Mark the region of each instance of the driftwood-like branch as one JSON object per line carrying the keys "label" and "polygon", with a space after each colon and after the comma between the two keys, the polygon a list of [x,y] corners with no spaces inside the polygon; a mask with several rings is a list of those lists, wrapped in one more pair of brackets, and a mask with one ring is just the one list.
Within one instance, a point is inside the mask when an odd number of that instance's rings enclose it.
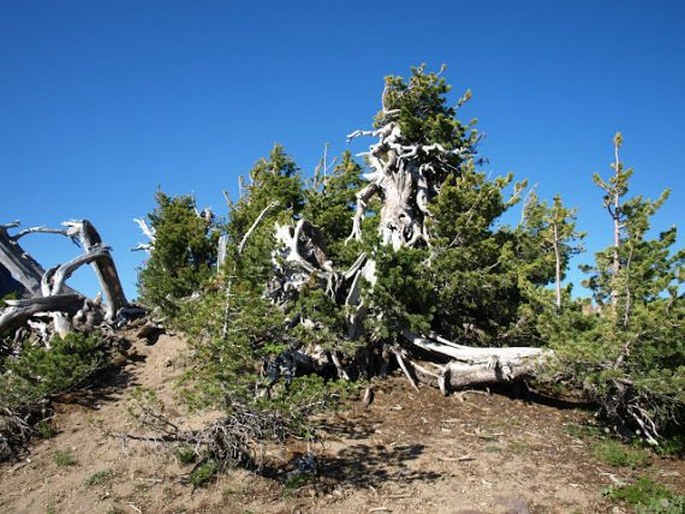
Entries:
{"label": "driftwood-like branch", "polygon": [[0,265],[7,269],[14,280],[16,280],[27,291],[30,296],[41,296],[41,280],[45,271],[40,264],[24,251],[14,238],[8,234],[7,229],[16,227],[19,222],[15,222],[6,225],[0,226]]}
{"label": "driftwood-like branch", "polygon": [[91,263],[99,259],[110,257],[110,247],[98,243],[85,253],[57,267],[47,271],[45,275],[48,279],[42,281],[43,292],[44,296],[51,296],[61,294],[64,287],[64,283],[72,274],[76,269],[85,264]]}
{"label": "driftwood-like branch", "polygon": [[148,243],[141,243],[136,246],[132,251],[144,251],[150,253],[154,245],[156,239],[156,235],[154,227],[150,227],[147,223],[143,218],[133,218],[133,220],[139,227],[143,233],[144,236],[148,238]]}
{"label": "driftwood-like branch", "polygon": [[78,294],[63,294],[47,297],[39,297],[23,300],[9,300],[5,302],[10,306],[0,312],[0,334],[16,329],[24,325],[33,316],[42,312],[61,312],[70,315],[76,314],[83,305],[84,301],[84,297]]}
{"label": "driftwood-like branch", "polygon": [[256,229],[270,209],[274,208],[279,205],[279,202],[275,201],[267,205],[260,213],[248,230],[244,235],[239,244],[237,251],[239,256],[241,255],[248,241],[252,234]]}
{"label": "driftwood-like branch", "polygon": [[36,233],[58,234],[69,237],[67,230],[63,229],[56,229],[50,228],[43,226],[38,226],[36,227],[31,227],[24,229],[20,231],[11,238],[15,241],[17,241],[21,238],[29,234]]}
{"label": "driftwood-like branch", "polygon": [[406,365],[403,357],[400,351],[393,351],[394,354],[401,369],[409,381],[413,388],[417,391],[419,391],[418,387],[411,373]]}
{"label": "driftwood-like branch", "polygon": [[[114,320],[118,311],[122,308],[126,308],[129,304],[126,298],[113,260],[108,251],[107,254],[93,261],[92,265],[107,301],[106,310],[106,318],[109,322]],[[77,237],[86,253],[95,247],[103,243],[99,234],[92,224],[87,220],[83,220],[77,221],[73,220],[68,222],[64,222],[63,225],[68,226],[68,235]]]}
{"label": "driftwood-like branch", "polygon": [[305,219],[300,219],[294,227],[287,225],[276,225],[275,236],[278,246],[272,253],[272,264],[276,274],[269,287],[268,297],[280,304],[291,291],[297,291],[314,275],[324,286],[327,294],[332,298],[336,297],[341,284],[341,274],[334,270],[331,262],[328,258],[323,237],[319,230]]}
{"label": "driftwood-like branch", "polygon": [[534,373],[553,354],[550,350],[528,347],[482,348],[474,348],[453,343],[441,338],[437,339],[423,337],[405,331],[402,336],[412,345],[420,349],[452,359],[449,363],[441,367],[441,373],[438,377],[433,374],[417,373],[422,382],[438,387],[445,393],[449,389],[462,389],[466,387],[479,386],[512,381]]}

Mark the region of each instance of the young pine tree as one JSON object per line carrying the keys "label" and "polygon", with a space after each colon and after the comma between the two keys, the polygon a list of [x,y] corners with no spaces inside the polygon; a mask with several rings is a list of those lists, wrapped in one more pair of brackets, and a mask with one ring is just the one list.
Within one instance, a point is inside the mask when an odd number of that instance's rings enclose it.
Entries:
{"label": "young pine tree", "polygon": [[178,300],[200,291],[215,270],[219,232],[212,219],[198,215],[194,199],[187,195],[172,197],[160,191],[156,194],[157,206],[148,216],[151,226],[155,233],[155,239],[149,259],[139,271],[138,285],[141,302],[151,307],[159,307],[166,314],[175,314],[178,309]]}
{"label": "young pine tree", "polygon": [[524,218],[522,226],[522,240],[530,246],[531,257],[526,265],[534,269],[530,272],[532,277],[540,276],[540,281],[546,281],[550,275],[550,268],[554,268],[554,303],[558,312],[562,307],[562,283],[570,258],[582,251],[582,240],[585,234],[576,230],[576,210],[565,207],[559,194],[555,195],[551,206],[546,202],[539,199],[534,190],[528,197],[524,209]]}
{"label": "young pine tree", "polygon": [[599,317],[583,328],[552,335],[561,340],[556,345],[560,357],[572,371],[573,377],[586,388],[599,403],[606,418],[623,434],[638,433],[656,445],[660,435],[671,435],[685,420],[685,345],[682,335],[685,331],[685,301],[682,291],[685,251],[672,249],[676,239],[676,227],[660,233],[655,239],[649,239],[650,219],[668,196],[667,190],[656,200],[645,199],[640,195],[627,199],[632,169],[625,170],[618,153],[623,140],[619,132],[614,139],[615,150],[614,175],[606,181],[595,175],[594,180],[604,191],[604,205],[611,216],[614,241],[610,247],[597,253],[595,265],[583,268],[592,275],[586,282],[600,308]]}

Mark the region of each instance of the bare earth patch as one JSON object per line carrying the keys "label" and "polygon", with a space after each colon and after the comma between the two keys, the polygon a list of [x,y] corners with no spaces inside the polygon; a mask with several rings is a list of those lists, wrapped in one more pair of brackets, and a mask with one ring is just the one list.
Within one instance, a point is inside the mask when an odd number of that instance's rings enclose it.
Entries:
{"label": "bare earth patch", "polygon": [[[378,383],[374,401],[369,408],[360,404],[327,418],[321,442],[311,448],[318,460],[318,480],[295,489],[281,482],[238,470],[218,478],[213,484],[195,491],[183,482],[192,467],[178,463],[175,457],[159,446],[105,436],[101,426],[115,432],[140,432],[129,412],[137,386],[154,390],[171,415],[182,414],[174,398],[174,385],[185,364],[183,339],[164,335],[153,347],[136,342],[129,362],[109,378],[107,386],[60,405],[55,420],[59,433],[51,439],[36,442],[27,460],[0,465],[0,513],[198,513],[202,512],[259,513],[358,513],[547,513],[626,512],[603,497],[602,492],[617,481],[629,482],[646,473],[681,494],[685,493],[685,464],[677,459],[651,457],[651,465],[645,469],[614,468],[594,457],[591,439],[579,438],[574,427],[585,424],[591,416],[579,410],[565,410],[498,395],[465,393],[444,397],[436,390],[425,388],[416,394],[400,376]],[[285,464],[307,448],[304,443],[295,441],[287,449],[273,450],[271,460]],[[55,457],[55,453],[70,454],[75,462],[69,466]]]}

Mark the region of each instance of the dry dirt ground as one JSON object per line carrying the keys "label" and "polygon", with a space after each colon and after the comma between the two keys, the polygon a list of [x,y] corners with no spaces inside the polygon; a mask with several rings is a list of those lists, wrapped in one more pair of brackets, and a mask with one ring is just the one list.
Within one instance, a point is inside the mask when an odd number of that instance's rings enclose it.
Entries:
{"label": "dry dirt ground", "polygon": [[[610,502],[602,493],[617,480],[628,482],[645,473],[682,494],[685,490],[685,464],[681,460],[652,457],[648,469],[614,468],[594,457],[591,439],[578,437],[577,426],[587,423],[591,415],[580,410],[562,409],[504,396],[469,393],[444,397],[434,390],[413,391],[402,376],[378,382],[374,402],[367,408],[360,403],[328,418],[321,443],[312,448],[318,459],[317,481],[299,488],[284,487],[283,482],[238,470],[222,476],[208,486],[194,490],[183,482],[191,469],[161,447],[107,436],[101,427],[117,432],[140,432],[130,413],[137,387],[153,389],[172,415],[178,414],[173,385],[187,363],[183,339],[163,335],[154,346],[135,343],[135,357],[109,377],[107,385],[58,406],[55,422],[59,434],[34,444],[27,460],[0,465],[0,513],[306,513],[494,513],[498,514],[628,512],[627,508]],[[296,441],[289,448],[275,452],[272,457],[286,463],[295,452],[307,449]],[[72,465],[58,465],[54,456],[60,452],[71,452],[75,461]]]}

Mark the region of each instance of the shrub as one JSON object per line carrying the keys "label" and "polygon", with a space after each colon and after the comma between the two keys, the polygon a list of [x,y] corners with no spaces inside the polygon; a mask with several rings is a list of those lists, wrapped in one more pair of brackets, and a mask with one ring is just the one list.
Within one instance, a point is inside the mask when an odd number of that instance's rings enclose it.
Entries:
{"label": "shrub", "polygon": [[99,371],[108,365],[109,359],[102,341],[95,337],[72,333],[63,338],[56,337],[52,340],[50,349],[27,343],[16,357],[8,357],[0,362],[0,413],[0,461],[16,455],[17,450],[25,446],[33,433],[45,438],[55,434],[45,418],[50,399],[61,393],[76,389],[86,383]]}
{"label": "shrub", "polygon": [[85,485],[89,487],[95,486],[102,485],[109,481],[113,477],[113,473],[110,469],[106,469],[94,473],[85,480]]}
{"label": "shrub", "polygon": [[642,476],[635,483],[621,486],[610,489],[607,494],[611,499],[622,501],[634,506],[636,514],[682,514],[685,510],[685,496],[681,495],[675,495],[670,489],[646,476]]}
{"label": "shrub", "polygon": [[597,444],[594,448],[594,453],[596,457],[610,465],[616,467],[643,467],[649,465],[649,455],[647,451],[641,448],[635,448],[627,446],[619,441],[611,440],[607,440]]}
{"label": "shrub", "polygon": [[0,388],[4,393],[0,403],[3,407],[13,410],[33,406],[39,403],[44,399],[77,388],[108,364],[108,356],[104,350],[102,341],[95,337],[72,333],[63,338],[56,337],[51,342],[51,348],[36,346],[25,346],[16,359],[6,359],[4,372],[0,379]]}
{"label": "shrub", "polygon": [[190,195],[171,197],[160,191],[156,196],[158,206],[148,216],[155,234],[155,238],[150,257],[139,272],[138,281],[141,302],[150,307],[159,307],[164,314],[176,314],[179,305],[178,301],[201,289],[211,276],[216,263],[219,233],[212,220],[198,215],[194,199]]}
{"label": "shrub", "polygon": [[203,461],[196,466],[191,473],[189,479],[189,483],[195,488],[203,486],[214,480],[219,470],[220,466],[216,460],[210,458]]}
{"label": "shrub", "polygon": [[53,462],[59,467],[68,467],[76,465],[77,461],[74,456],[71,450],[67,450],[63,451],[56,451],[53,455]]}

